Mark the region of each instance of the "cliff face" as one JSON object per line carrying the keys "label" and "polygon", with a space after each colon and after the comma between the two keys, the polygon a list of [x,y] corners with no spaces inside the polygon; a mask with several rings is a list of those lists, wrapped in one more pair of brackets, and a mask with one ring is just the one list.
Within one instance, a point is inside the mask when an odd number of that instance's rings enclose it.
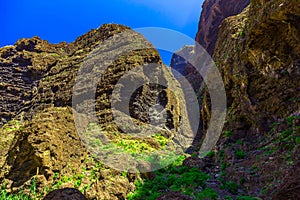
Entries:
{"label": "cliff face", "polygon": [[[214,51],[216,41],[217,41],[219,30],[219,26],[224,19],[230,16],[233,16],[238,14],[249,4],[250,0],[205,0],[202,6],[202,11],[195,40],[197,44],[195,45],[192,60],[200,60],[203,53],[202,48],[198,47],[200,45],[208,52],[208,54],[212,56]],[[178,66],[173,62],[170,66],[178,71],[181,71],[192,85],[195,91],[198,92],[201,87],[202,81],[202,77],[194,68],[191,64],[181,64],[185,62],[183,62],[182,60]],[[180,56],[181,51],[174,54],[173,58]]]}
{"label": "cliff face", "polygon": [[[173,76],[162,63],[158,53],[144,37],[124,26],[111,24],[107,24],[89,32],[70,43],[51,44],[36,37],[29,39],[21,39],[13,46],[5,47],[0,49],[0,86],[1,90],[0,113],[1,118],[0,161],[1,170],[0,177],[1,182],[5,182],[9,192],[25,189],[34,181],[37,185],[38,194],[42,197],[50,190],[63,187],[75,187],[85,191],[85,195],[90,199],[126,199],[126,195],[135,188],[133,183],[139,176],[128,173],[128,178],[112,167],[134,173],[135,168],[146,171],[150,171],[160,166],[153,166],[147,158],[148,153],[162,149],[161,140],[169,144],[173,144],[173,139],[177,141],[177,136],[180,131],[184,137],[190,131],[185,110],[181,92]],[[138,161],[132,162],[124,156],[138,155],[141,151],[146,154]],[[106,153],[105,161],[96,159],[97,154]],[[168,87],[177,89],[178,98],[169,91]],[[95,85],[93,97],[85,94]],[[126,93],[127,87],[137,87],[130,93]],[[133,71],[140,66],[148,66],[141,71]],[[96,85],[90,78],[89,74],[97,78]],[[124,82],[118,82],[124,75],[128,80]],[[181,151],[175,143],[171,149]],[[113,98],[113,90],[121,92]],[[143,128],[150,124],[158,128]],[[139,132],[147,134],[151,130],[151,135],[138,135]],[[120,125],[115,122],[115,117],[119,117]],[[78,78],[79,73],[88,73],[83,76]],[[88,117],[92,114],[96,116],[93,120]],[[125,155],[118,154],[121,148]],[[112,104],[117,108],[114,114]],[[128,99],[127,105],[121,103]],[[106,145],[107,140],[112,145]],[[119,149],[118,153],[111,153]],[[95,108],[89,112],[91,107]]]}
{"label": "cliff face", "polygon": [[122,26],[104,26],[97,30],[93,30],[81,37],[71,44],[61,43],[56,45],[50,44],[46,41],[42,40],[37,37],[30,39],[22,39],[16,42],[14,46],[5,47],[0,49],[1,59],[1,78],[0,82],[1,90],[1,108],[0,106],[1,125],[24,111],[34,110],[38,107],[44,107],[44,105],[53,104],[56,106],[65,105],[71,105],[71,91],[76,73],[80,66],[80,64],[86,55],[96,46],[113,35],[129,28]]}
{"label": "cliff face", "polygon": [[202,6],[202,11],[198,27],[198,31],[195,39],[200,45],[204,47],[211,56],[213,55],[214,49],[218,36],[219,30],[219,26],[224,19],[230,16],[233,16],[238,14],[249,4],[250,0],[205,0]]}
{"label": "cliff face", "polygon": [[[213,58],[217,63],[225,84],[228,104],[228,113],[223,136],[219,141],[217,154],[215,158],[216,163],[226,163],[225,173],[237,182],[241,181],[245,191],[251,194],[264,195],[267,200],[271,194],[276,194],[275,199],[283,199],[288,197],[292,199],[300,198],[296,188],[300,185],[298,172],[294,171],[298,168],[300,145],[295,141],[300,135],[299,123],[300,115],[300,67],[299,63],[300,51],[299,45],[300,37],[300,8],[298,0],[277,0],[273,1],[265,0],[252,0],[250,6],[242,13],[236,16],[225,19],[220,26],[219,35]],[[202,116],[204,127],[206,129],[210,118],[210,101],[208,92],[206,91],[202,108]],[[295,175],[299,181],[291,178],[291,174]]]}

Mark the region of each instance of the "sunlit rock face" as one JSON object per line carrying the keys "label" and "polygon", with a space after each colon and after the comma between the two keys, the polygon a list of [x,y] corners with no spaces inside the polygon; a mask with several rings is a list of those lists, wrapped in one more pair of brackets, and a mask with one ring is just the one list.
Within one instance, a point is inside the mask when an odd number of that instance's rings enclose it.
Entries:
{"label": "sunlit rock face", "polygon": [[[175,152],[179,154],[189,147],[189,142],[181,143],[181,139],[192,141],[193,137],[181,88],[169,69],[162,62],[157,50],[140,34],[123,25],[109,24],[104,25],[81,36],[71,43],[52,44],[37,37],[26,39],[21,39],[12,46],[0,48],[0,136],[0,181],[7,184],[8,192],[23,190],[34,180],[37,185],[37,190],[41,195],[45,195],[44,188],[75,187],[87,190],[85,194],[90,199],[126,199],[126,195],[135,188],[134,182],[138,176],[129,179],[121,174],[120,170],[136,173],[138,168],[148,172],[164,166],[157,165],[150,162],[145,155],[158,151],[169,152],[175,160]],[[92,82],[87,73],[79,77],[80,72],[92,72],[96,81],[93,97],[86,95],[90,88]],[[144,154],[140,155],[141,159],[130,162],[119,154],[111,152],[118,150],[128,156]],[[107,152],[105,159],[100,159],[98,154]],[[94,151],[89,147],[99,148],[104,146],[108,148]],[[129,87],[137,87],[129,93],[125,93]],[[89,118],[90,113],[95,116],[94,121]],[[119,124],[114,120],[119,116]],[[152,159],[158,161],[162,158]],[[109,141],[111,145],[105,145]]]}
{"label": "sunlit rock face", "polygon": [[[214,52],[215,45],[217,41],[219,30],[219,26],[225,18],[239,14],[249,4],[250,0],[205,0],[202,6],[202,10],[198,26],[198,30],[195,39],[196,44],[194,48],[190,47],[185,47],[179,51],[174,53],[171,63],[172,68],[185,76],[191,84],[196,92],[200,94],[202,87],[203,77],[199,74],[195,68],[191,63],[187,62],[189,60],[195,60],[195,62],[201,62],[205,50],[211,57]],[[184,55],[185,59],[182,59],[180,55]]]}
{"label": "sunlit rock face", "polygon": [[230,16],[233,16],[238,14],[249,4],[250,0],[205,0],[202,6],[202,11],[198,27],[198,31],[196,36],[196,40],[200,45],[204,47],[211,56],[213,55],[214,49],[218,36],[219,30],[219,26],[224,19]]}

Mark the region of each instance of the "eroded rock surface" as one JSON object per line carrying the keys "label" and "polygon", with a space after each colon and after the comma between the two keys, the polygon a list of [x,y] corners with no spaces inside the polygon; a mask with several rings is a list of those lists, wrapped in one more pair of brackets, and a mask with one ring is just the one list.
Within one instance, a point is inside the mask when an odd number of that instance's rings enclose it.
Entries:
{"label": "eroded rock surface", "polygon": [[[225,171],[237,182],[243,180],[244,191],[254,195],[263,195],[267,199],[271,198],[280,184],[284,179],[287,171],[293,172],[293,168],[298,162],[299,143],[295,142],[291,138],[299,138],[300,84],[300,73],[298,63],[300,55],[299,46],[300,34],[300,12],[299,1],[282,1],[252,0],[250,6],[239,15],[225,19],[220,26],[219,35],[213,58],[218,63],[218,67],[224,80],[227,97],[228,113],[223,136],[220,140],[218,146],[219,152],[216,161],[222,163],[226,162],[230,167]],[[210,117],[210,98],[206,90],[202,108],[202,117],[205,130],[208,125]],[[291,158],[285,158],[284,154],[288,154]],[[280,194],[285,193],[280,190]]]}
{"label": "eroded rock surface", "polygon": [[[1,100],[0,104],[1,128],[0,153],[1,181],[6,183],[8,193],[24,189],[26,192],[30,184],[36,183],[38,192],[41,197],[53,189],[64,187],[75,187],[84,191],[88,199],[126,199],[127,194],[135,188],[134,182],[138,179],[139,175],[128,177],[113,169],[115,164],[125,167],[127,173],[131,170],[127,165],[133,168],[133,172],[137,172],[135,168],[144,169],[146,173],[154,168],[145,156],[143,161],[131,163],[120,155],[116,156],[115,151],[123,151],[130,155],[135,155],[144,152],[156,151],[166,146],[171,153],[178,150],[182,152],[188,145],[186,138],[192,137],[186,112],[184,99],[179,86],[169,70],[163,65],[157,50],[141,35],[122,25],[106,24],[95,30],[94,29],[70,43],[51,44],[37,37],[19,40],[14,46],[0,48],[0,85]],[[92,74],[97,74],[94,95],[94,99],[85,96],[91,86],[87,75],[77,81],[79,71],[94,70]],[[112,103],[119,106],[116,113],[120,118],[120,124],[115,123],[112,108]],[[97,159],[97,153],[100,153],[107,149],[106,159],[111,163],[102,162]],[[127,83],[117,82],[130,71],[134,72],[127,77]],[[137,87],[131,93],[127,94],[125,89],[129,86]],[[95,103],[93,112],[85,113],[86,109],[90,109],[91,101]],[[97,124],[89,118],[90,113],[95,115]],[[87,147],[102,147],[95,152]],[[122,92],[113,98],[113,90]],[[141,66],[148,66],[141,71],[134,71]],[[95,133],[100,130],[103,134],[98,137]],[[139,80],[143,81],[141,86],[135,85]],[[122,105],[124,98],[128,100],[128,104]],[[127,124],[129,119],[133,121],[133,126]],[[158,128],[146,128],[150,124]],[[148,131],[149,135],[143,136],[144,131]],[[186,141],[179,141],[178,136]],[[74,88],[77,82],[80,87]],[[134,135],[137,131],[141,135]],[[106,144],[108,140],[112,145]],[[81,134],[80,130],[86,131]]]}
{"label": "eroded rock surface", "polygon": [[250,0],[205,0],[202,6],[202,11],[198,27],[198,31],[195,40],[212,56],[214,52],[215,45],[217,41],[218,37],[219,30],[219,26],[225,18],[230,16],[234,16],[242,12],[243,9],[249,4]]}

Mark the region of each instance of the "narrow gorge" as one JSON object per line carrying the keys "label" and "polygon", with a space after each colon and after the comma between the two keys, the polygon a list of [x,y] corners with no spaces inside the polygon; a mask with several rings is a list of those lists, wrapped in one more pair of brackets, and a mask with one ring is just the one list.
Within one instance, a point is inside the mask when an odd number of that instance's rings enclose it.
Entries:
{"label": "narrow gorge", "polygon": [[[0,199],[83,199],[116,200],[120,199],[141,200],[197,200],[206,199],[245,200],[272,199],[277,200],[300,199],[300,55],[300,3],[296,0],[204,0],[194,46],[185,46],[173,55],[170,69],[164,64],[158,50],[141,34],[124,25],[105,24],[84,34],[72,42],[53,44],[38,37],[20,39],[13,45],[0,48],[0,184],[1,188]],[[192,63],[202,61],[204,48],[211,57],[223,80],[226,93],[227,109],[225,124],[217,144],[201,158],[199,151],[207,133],[213,112],[211,96],[206,83],[207,79],[199,74]],[[193,107],[176,74],[171,72],[177,71],[190,83],[198,99],[198,106],[201,112],[198,129],[194,130],[189,120]]]}

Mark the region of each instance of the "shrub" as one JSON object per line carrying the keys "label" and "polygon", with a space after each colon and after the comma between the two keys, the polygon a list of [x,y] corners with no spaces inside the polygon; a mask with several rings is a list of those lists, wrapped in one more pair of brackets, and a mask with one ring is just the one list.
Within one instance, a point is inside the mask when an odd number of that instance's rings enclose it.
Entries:
{"label": "shrub", "polygon": [[226,131],[225,134],[226,137],[228,137],[232,135],[232,131]]}
{"label": "shrub", "polygon": [[[206,181],[211,177],[209,175],[201,171],[196,168],[190,168],[185,166],[179,165],[182,164],[183,157],[179,157],[173,164],[166,168],[159,170],[155,172],[156,176],[153,180],[146,179],[143,181],[138,181],[136,184],[136,188],[137,188],[135,192],[128,195],[128,199],[148,199],[146,200],[156,199],[160,195],[168,191],[179,191],[190,196],[196,196],[196,188],[200,186],[205,189],[206,185]],[[206,195],[215,196],[211,190],[208,189],[203,191],[204,193],[201,195]]]}
{"label": "shrub", "polygon": [[200,199],[198,200],[205,199],[215,200],[219,197],[218,196],[217,192],[210,188],[205,188],[202,192],[196,195],[196,199]]}
{"label": "shrub", "polygon": [[237,194],[238,192],[238,185],[235,183],[231,181],[227,182],[226,182],[224,186],[227,190],[228,189],[229,192],[233,194]]}
{"label": "shrub", "polygon": [[246,157],[246,155],[244,151],[238,149],[238,150],[235,151],[235,153],[238,159],[242,159]]}

